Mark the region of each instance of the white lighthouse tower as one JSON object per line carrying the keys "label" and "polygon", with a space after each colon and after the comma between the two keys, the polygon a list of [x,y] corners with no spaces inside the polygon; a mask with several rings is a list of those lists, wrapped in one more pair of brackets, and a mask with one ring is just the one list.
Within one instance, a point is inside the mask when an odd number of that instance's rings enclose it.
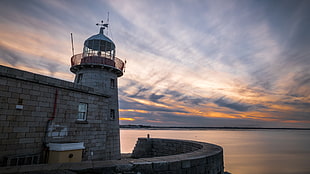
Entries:
{"label": "white lighthouse tower", "polygon": [[106,148],[106,152],[108,153],[106,159],[120,159],[120,146],[119,123],[118,96],[118,87],[117,78],[122,76],[124,71],[124,67],[125,63],[120,59],[116,57],[116,50],[115,45],[112,40],[107,37],[104,33],[104,29],[108,28],[108,24],[104,24],[103,22],[100,24],[96,24],[100,26],[100,30],[99,33],[88,38],[84,43],[83,53],[72,56],[71,61],[71,66],[70,70],[75,74],[75,78],[74,83],[80,85],[92,87],[94,90],[94,92],[108,96],[107,103],[107,108],[101,108],[107,111],[105,118],[101,118],[105,121],[106,128],[103,130],[106,131]]}

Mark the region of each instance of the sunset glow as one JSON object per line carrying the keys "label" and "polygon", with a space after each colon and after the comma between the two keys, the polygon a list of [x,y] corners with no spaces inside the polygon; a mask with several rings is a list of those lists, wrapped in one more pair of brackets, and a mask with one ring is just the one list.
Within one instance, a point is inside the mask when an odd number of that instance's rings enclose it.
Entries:
{"label": "sunset glow", "polygon": [[122,121],[134,121],[136,119],[132,118],[126,118],[120,117],[122,118],[118,118]]}
{"label": "sunset glow", "polygon": [[[2,0],[0,4],[0,64],[36,73],[66,80],[73,81],[74,76],[70,71],[71,46],[70,33],[73,33],[75,54],[81,53],[84,40],[99,31],[95,24],[106,19],[108,11],[110,15],[109,36],[116,45],[116,56],[127,61],[125,75],[118,79],[120,124],[132,124],[174,126],[225,126],[280,127],[310,127],[310,49],[309,25],[310,5],[307,1],[241,1],[201,1],[197,0],[147,1],[143,0],[131,1],[122,0],[104,1],[50,1],[30,0],[26,1]],[[83,10],[82,14],[76,13]]]}

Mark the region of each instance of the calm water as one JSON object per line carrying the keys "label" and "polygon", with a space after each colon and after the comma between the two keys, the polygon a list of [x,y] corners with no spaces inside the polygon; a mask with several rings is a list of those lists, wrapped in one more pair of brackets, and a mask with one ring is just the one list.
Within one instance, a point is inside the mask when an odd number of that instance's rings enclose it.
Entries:
{"label": "calm water", "polygon": [[145,137],[149,134],[154,138],[164,138],[183,139],[194,140],[212,143],[222,146],[224,149],[225,171],[228,171],[233,174],[310,174],[310,130],[183,130],[149,130],[121,129],[121,149],[122,153],[131,153],[138,137]]}

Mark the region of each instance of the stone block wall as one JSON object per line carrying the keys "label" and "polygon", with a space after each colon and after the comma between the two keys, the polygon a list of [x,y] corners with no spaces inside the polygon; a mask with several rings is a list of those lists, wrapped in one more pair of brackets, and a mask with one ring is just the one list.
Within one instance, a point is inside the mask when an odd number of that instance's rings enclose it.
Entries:
{"label": "stone block wall", "polygon": [[137,142],[133,151],[132,156],[134,158],[140,158],[153,157],[164,156],[180,154],[184,153],[188,153],[202,148],[202,145],[188,141],[178,141],[170,139],[157,139],[143,138],[139,138]]}
{"label": "stone block wall", "polygon": [[[113,159],[120,159],[120,148],[118,119],[110,120],[110,108],[115,106],[109,106],[109,96],[101,93],[95,92],[93,88],[77,85],[73,83],[41,75],[2,66],[0,66],[0,164],[4,162],[4,157],[9,156],[20,156],[32,154],[40,154],[42,162],[42,152],[44,152],[44,144],[51,142],[84,142],[85,148],[83,155],[83,160],[96,159],[100,160]],[[87,103],[87,117],[86,121],[78,121],[77,118],[79,103]]]}
{"label": "stone block wall", "polygon": [[131,174],[224,174],[223,159],[223,149],[219,146],[207,143],[193,141],[181,140],[159,139],[147,139],[149,140],[139,138],[138,142],[139,146],[135,146],[135,151],[138,148],[150,147],[148,145],[144,146],[143,144],[149,144],[149,142],[160,145],[163,149],[167,149],[166,145],[172,146],[174,141],[177,148],[179,144],[184,144],[184,146],[194,146],[192,151],[184,153],[173,155],[142,158],[134,159],[136,158],[126,158],[121,160],[99,161],[88,161],[80,163],[70,163],[47,165],[35,165],[31,167],[24,166],[0,168],[0,172],[8,174],[11,173],[34,173],[34,172],[46,174],[57,173],[69,173],[88,174],[92,173]]}
{"label": "stone block wall", "polygon": [[[139,138],[133,151],[132,156],[133,158],[137,158],[144,161],[140,170],[142,174],[143,173],[190,173],[195,174],[199,173],[204,174],[204,173],[211,174],[223,174],[224,169],[223,154],[223,149],[219,146],[207,143],[192,141],[185,140],[163,139],[143,138]],[[151,162],[151,166],[144,162]]]}

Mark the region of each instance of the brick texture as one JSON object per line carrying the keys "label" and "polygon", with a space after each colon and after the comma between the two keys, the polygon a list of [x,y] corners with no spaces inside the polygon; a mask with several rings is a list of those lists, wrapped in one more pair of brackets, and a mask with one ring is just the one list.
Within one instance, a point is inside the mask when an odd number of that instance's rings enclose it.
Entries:
{"label": "brick texture", "polygon": [[[92,159],[97,160],[119,159],[120,155],[118,111],[114,120],[110,120],[110,108],[118,108],[117,104],[110,102],[111,95],[99,91],[95,92],[93,88],[76,84],[70,82],[15,69],[2,66],[0,66],[0,126],[0,165],[6,156],[21,155],[36,153],[40,154],[44,154],[44,144],[51,142],[84,142],[85,148],[83,152],[83,160],[88,160],[93,152]],[[78,107],[80,102],[88,104],[87,115],[87,120],[82,122],[77,121]]]}

